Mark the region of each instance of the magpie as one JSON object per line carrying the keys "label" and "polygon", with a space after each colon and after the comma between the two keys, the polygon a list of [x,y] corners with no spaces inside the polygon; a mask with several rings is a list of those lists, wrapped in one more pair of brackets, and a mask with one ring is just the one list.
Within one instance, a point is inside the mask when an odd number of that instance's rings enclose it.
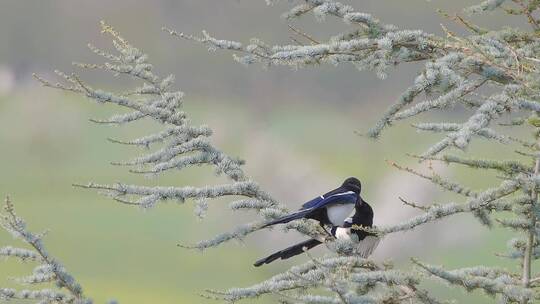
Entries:
{"label": "magpie", "polygon": [[[355,213],[352,217],[345,220],[343,227],[335,226],[331,227],[331,234],[337,239],[352,239],[357,242],[356,251],[359,256],[366,258],[372,253],[377,246],[380,240],[380,238],[373,234],[364,230],[351,228],[355,225],[366,227],[372,227],[373,221],[373,210],[365,201],[360,208],[357,208]],[[258,267],[264,264],[268,264],[278,259],[284,260],[300,254],[312,248],[322,244],[322,242],[316,239],[309,239],[274,253],[255,262],[253,266]]]}
{"label": "magpie", "polygon": [[303,218],[307,218],[317,220],[323,228],[326,225],[340,227],[344,225],[344,221],[349,217],[354,209],[362,208],[365,203],[360,196],[361,188],[361,183],[357,178],[351,177],[345,180],[341,186],[325,194],[311,200],[302,205],[301,209],[297,211],[274,220],[263,225],[261,228],[269,227],[273,225],[287,223],[291,221]]}

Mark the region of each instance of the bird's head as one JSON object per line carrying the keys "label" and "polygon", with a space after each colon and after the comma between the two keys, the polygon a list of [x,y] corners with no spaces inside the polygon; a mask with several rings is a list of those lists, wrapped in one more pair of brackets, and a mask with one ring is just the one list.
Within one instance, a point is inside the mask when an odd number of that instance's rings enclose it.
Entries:
{"label": "bird's head", "polygon": [[359,180],[357,178],[353,177],[349,177],[343,182],[342,186],[346,188],[347,190],[355,192],[356,194],[360,194],[361,190],[361,184]]}

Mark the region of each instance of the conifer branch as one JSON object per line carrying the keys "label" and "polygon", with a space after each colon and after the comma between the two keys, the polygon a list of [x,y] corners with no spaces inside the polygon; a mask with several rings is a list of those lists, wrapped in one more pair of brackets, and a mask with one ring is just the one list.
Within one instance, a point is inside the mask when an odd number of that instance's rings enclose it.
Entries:
{"label": "conifer branch", "polygon": [[[157,177],[165,171],[180,170],[193,166],[207,165],[213,167],[217,175],[224,175],[230,181],[226,184],[197,187],[189,186],[151,187],[120,183],[109,185],[93,183],[77,184],[73,186],[89,189],[100,190],[122,204],[138,206],[142,208],[152,208],[162,201],[171,200],[182,202],[188,199],[203,200],[207,206],[206,200],[229,196],[255,200],[257,204],[243,206],[257,211],[263,220],[270,220],[283,214],[287,208],[277,202],[245,174],[242,168],[244,161],[230,156],[213,145],[210,139],[213,131],[206,125],[197,126],[191,125],[186,113],[181,110],[184,93],[172,89],[174,75],[163,77],[155,73],[152,65],[148,60],[149,56],[132,45],[111,26],[102,21],[102,32],[110,36],[117,52],[109,53],[89,44],[91,51],[108,61],[102,64],[73,63],[76,67],[84,69],[97,69],[119,75],[123,75],[140,81],[141,85],[123,93],[117,93],[94,88],[85,82],[76,74],[68,74],[55,70],[57,75],[65,80],[66,84],[59,83],[53,84],[39,76],[34,76],[45,86],[77,93],[102,104],[113,104],[131,111],[115,115],[107,119],[93,119],[96,123],[117,124],[126,124],[144,119],[153,121],[164,126],[160,131],[131,140],[107,139],[113,143],[144,148],[157,145],[157,149],[130,160],[112,162],[113,165],[132,167],[129,172]],[[242,226],[233,232],[217,236],[213,242],[202,242],[197,248],[207,248],[209,244],[215,246],[233,238],[240,239],[246,234],[255,231],[261,224]],[[203,215],[201,204],[197,204],[197,214]],[[233,43],[230,48],[235,48]],[[259,208],[254,205],[265,207]]]}
{"label": "conifer branch", "polygon": [[416,227],[427,223],[436,221],[449,216],[460,213],[474,212],[480,210],[488,210],[495,207],[489,206],[494,202],[514,193],[519,190],[519,183],[515,181],[505,181],[497,187],[488,189],[468,199],[466,203],[463,204],[449,203],[442,205],[432,205],[423,214],[397,225],[376,228],[375,232],[380,235],[410,230]]}
{"label": "conifer branch", "polygon": [[415,155],[409,155],[413,157],[426,160],[434,160],[441,161],[447,163],[462,165],[475,169],[489,169],[496,170],[509,175],[514,175],[522,173],[530,174],[532,172],[532,168],[521,163],[517,161],[511,160],[503,161],[497,160],[493,160],[475,159],[465,158],[453,155],[446,155],[427,157],[426,158]]}
{"label": "conifer branch", "polygon": [[411,168],[407,167],[401,166],[394,162],[388,162],[391,166],[399,170],[407,172],[427,180],[437,185],[443,189],[449,191],[462,195],[466,197],[476,197],[478,194],[474,191],[470,189],[464,187],[457,183],[450,181],[435,173],[431,175],[427,175],[419,172]]}
{"label": "conifer branch", "polygon": [[489,295],[495,295],[500,294],[505,298],[512,302],[522,302],[527,303],[535,298],[533,291],[521,286],[518,281],[507,275],[506,270],[492,269],[484,267],[466,268],[450,271],[448,271],[439,266],[434,266],[423,263],[417,260],[413,259],[413,263],[417,265],[422,269],[430,274],[439,278],[451,284],[464,287],[467,291],[471,291],[475,289],[481,289]]}
{"label": "conifer branch", "polygon": [[28,245],[32,249],[16,248],[9,246],[0,248],[0,255],[9,258],[14,258],[24,261],[32,261],[40,263],[34,270],[32,275],[17,279],[17,282],[24,284],[38,285],[42,283],[55,283],[58,289],[18,290],[10,288],[0,288],[0,300],[10,301],[13,300],[28,300],[39,301],[39,303],[61,303],[90,304],[92,301],[84,296],[82,287],[57,259],[50,255],[44,246],[41,235],[30,232],[26,227],[25,221],[16,215],[14,206],[9,197],[5,198],[4,213],[0,213],[0,226],[15,238],[19,239]]}

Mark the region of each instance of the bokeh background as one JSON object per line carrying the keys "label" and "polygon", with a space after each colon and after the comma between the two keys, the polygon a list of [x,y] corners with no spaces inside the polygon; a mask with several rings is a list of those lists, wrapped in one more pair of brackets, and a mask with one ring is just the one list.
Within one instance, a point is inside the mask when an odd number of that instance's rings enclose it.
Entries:
{"label": "bokeh background", "polygon": [[[223,289],[258,282],[307,259],[305,255],[259,268],[251,267],[254,260],[299,239],[299,235],[285,234],[278,229],[255,233],[241,243],[235,242],[202,253],[178,248],[177,243],[188,244],[231,229],[237,224],[250,220],[255,215],[229,212],[226,201],[211,202],[207,218],[199,221],[193,214],[193,202],[160,204],[157,208],[146,212],[118,204],[94,192],[72,188],[71,183],[119,181],[168,185],[203,184],[215,180],[210,170],[200,169],[170,175],[151,181],[130,174],[123,168],[110,166],[109,162],[137,155],[140,151],[108,143],[106,137],[131,138],[148,132],[144,124],[133,128],[97,126],[87,120],[92,117],[106,118],[116,109],[91,103],[81,97],[41,87],[30,77],[33,72],[52,78],[53,69],[72,71],[71,61],[97,62],[101,60],[86,48],[88,41],[102,48],[111,48],[110,41],[99,33],[98,21],[104,19],[117,28],[131,43],[147,52],[160,74],[176,74],[176,86],[186,93],[185,108],[195,122],[206,123],[215,130],[214,142],[229,153],[247,160],[246,171],[276,197],[294,209],[307,199],[336,186],[347,176],[357,176],[363,181],[364,197],[374,207],[377,225],[396,223],[417,213],[399,202],[398,195],[423,204],[460,200],[413,176],[399,172],[388,165],[385,160],[397,161],[422,170],[426,168],[404,154],[424,151],[438,136],[416,133],[407,121],[390,130],[378,141],[372,141],[353,133],[366,131],[411,82],[419,66],[412,64],[398,67],[383,81],[370,72],[359,72],[352,66],[324,66],[299,70],[283,67],[242,66],[233,61],[229,52],[208,53],[204,46],[173,38],[160,30],[163,25],[187,33],[197,33],[205,29],[215,36],[243,41],[255,36],[271,43],[289,43],[290,32],[280,14],[290,6],[286,1],[270,7],[263,1],[160,0],[156,1],[75,1],[71,0],[41,1],[1,0],[0,7],[0,195],[11,195],[20,214],[27,219],[32,230],[50,230],[46,240],[47,246],[81,282],[87,294],[100,304],[112,298],[124,303],[213,303],[199,296],[206,289]],[[385,239],[374,255],[375,260],[391,260],[400,265],[407,265],[409,257],[416,256],[430,263],[452,267],[483,264],[512,268],[517,266],[495,256],[494,252],[503,252],[509,234],[496,228],[491,233],[469,216],[456,216],[437,225],[429,225]],[[413,29],[419,28],[441,34],[441,22],[459,33],[459,28],[437,14],[437,9],[455,12],[478,1],[373,0],[369,1],[346,1],[362,11],[372,13],[385,22]],[[497,178],[482,173],[459,170],[433,163],[435,171],[479,189],[489,186]],[[320,40],[347,27],[334,19],[321,24],[309,17],[295,24]],[[434,283],[429,287],[444,298],[455,298],[465,303],[488,303],[492,301],[475,293],[471,295]],[[102,73],[82,73],[84,79],[96,86],[120,90],[127,83]],[[6,260],[0,264],[0,286],[13,286],[9,277],[26,273],[28,266]],[[493,13],[474,19],[488,27],[524,26],[523,21]],[[477,143],[469,150],[487,156],[503,157],[512,152]],[[464,112],[428,115],[425,120],[462,120]],[[13,242],[8,234],[0,231],[0,247]],[[266,298],[260,303],[273,303],[276,299]],[[315,254],[325,254],[323,247]]]}

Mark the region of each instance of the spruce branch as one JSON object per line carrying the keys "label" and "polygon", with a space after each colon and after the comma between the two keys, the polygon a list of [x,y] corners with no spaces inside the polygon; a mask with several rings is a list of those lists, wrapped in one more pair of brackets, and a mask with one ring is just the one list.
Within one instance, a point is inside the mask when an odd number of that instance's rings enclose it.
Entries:
{"label": "spruce branch", "polygon": [[[317,19],[322,20],[327,16],[334,16],[342,19],[350,25],[359,26],[343,34],[337,34],[326,41],[315,40],[299,31],[294,31],[309,40],[311,45],[277,45],[271,46],[256,39],[245,45],[240,42],[216,39],[204,31],[202,37],[188,35],[164,28],[171,35],[205,44],[212,50],[223,49],[245,54],[241,57],[234,55],[237,61],[247,64],[259,62],[269,65],[288,65],[299,67],[324,63],[352,63],[361,70],[366,69],[373,70],[383,78],[388,67],[401,63],[415,61],[426,61],[424,68],[414,82],[368,133],[372,137],[377,138],[383,129],[397,120],[408,118],[430,110],[448,108],[460,103],[468,106],[472,104],[465,96],[473,93],[489,82],[493,82],[504,85],[515,83],[525,85],[527,81],[523,77],[523,69],[531,69],[523,63],[525,50],[522,42],[534,40],[530,35],[514,32],[510,30],[495,32],[480,30],[458,15],[453,18],[473,30],[472,36],[460,37],[446,29],[447,37],[439,37],[417,30],[402,30],[392,25],[386,25],[368,14],[357,12],[352,7],[336,1],[308,1],[295,7],[286,15],[286,19],[294,19],[311,12]],[[474,101],[480,109],[478,115],[453,134],[437,145],[433,154],[452,145],[462,149],[467,145],[470,137],[482,131],[476,129],[476,124],[492,114],[493,102]],[[440,93],[435,99],[420,102],[407,109],[403,109],[413,103],[422,92],[430,95],[434,92]],[[511,64],[501,59],[505,54],[513,59]],[[482,4],[478,7],[487,8],[492,4]],[[499,95],[491,99],[499,99]]]}
{"label": "spruce branch", "polygon": [[431,175],[427,175],[419,172],[411,168],[407,167],[401,166],[394,162],[388,162],[391,166],[399,170],[407,172],[427,180],[440,187],[445,190],[453,192],[462,195],[466,197],[476,197],[478,194],[474,191],[465,187],[464,187],[457,183],[450,181],[435,173]]}
{"label": "spruce branch", "polygon": [[432,160],[441,161],[450,164],[450,163],[455,164],[467,166],[467,167],[477,169],[490,169],[498,171],[510,175],[514,175],[522,173],[526,173],[527,174],[532,172],[532,168],[521,163],[517,161],[511,160],[503,161],[497,160],[474,159],[461,157],[454,155],[450,155],[447,154],[436,157],[423,157],[415,155],[411,155],[409,156],[425,160]]}
{"label": "spruce branch", "polygon": [[489,206],[494,202],[514,193],[519,190],[519,183],[515,181],[505,181],[496,187],[488,189],[468,199],[466,203],[461,204],[449,203],[442,205],[432,205],[422,214],[397,225],[378,227],[375,231],[377,234],[382,235],[403,231],[407,231],[424,224],[436,221],[449,216],[460,213],[467,213],[484,210],[488,210],[495,207]]}
{"label": "spruce branch", "polygon": [[[301,265],[291,267],[288,271],[278,274],[263,282],[249,287],[241,288],[235,288],[223,291],[208,290],[209,295],[231,302],[247,299],[251,299],[270,294],[276,294],[287,299],[291,299],[305,303],[365,303],[407,303],[407,301],[417,301],[421,303],[441,303],[428,295],[425,291],[418,287],[419,282],[412,274],[386,268],[371,261],[354,256],[335,257],[331,256],[319,259],[310,257],[310,261]],[[309,293],[317,288],[322,288],[335,295],[322,297]],[[386,290],[381,294],[377,290],[377,286],[385,286]]]}
{"label": "spruce branch", "polygon": [[[117,75],[122,75],[140,81],[140,85],[132,89],[119,93],[97,89],[86,83],[76,73],[68,74],[58,71],[54,72],[66,82],[53,84],[39,76],[34,76],[45,86],[76,93],[102,104],[113,104],[123,108],[127,108],[130,112],[115,115],[107,119],[92,119],[99,124],[126,124],[145,119],[163,126],[160,131],[130,140],[108,139],[112,143],[144,148],[156,146],[154,150],[130,160],[112,162],[113,165],[130,167],[129,172],[157,177],[164,172],[174,170],[181,170],[188,167],[204,165],[213,167],[216,174],[225,176],[229,181],[225,184],[200,187],[187,186],[151,187],[120,183],[109,185],[92,183],[74,185],[81,188],[99,190],[120,203],[147,208],[155,207],[158,202],[169,200],[183,201],[190,199],[204,202],[208,206],[207,200],[228,196],[248,199],[258,202],[251,208],[259,213],[263,220],[268,220],[282,215],[287,208],[277,202],[245,174],[242,168],[244,161],[230,156],[213,145],[210,138],[213,132],[207,125],[196,126],[191,124],[187,115],[182,109],[184,93],[173,89],[174,75],[161,76],[154,72],[154,67],[149,61],[149,56],[132,45],[111,26],[101,21],[101,31],[111,37],[116,52],[112,53],[89,45],[91,51],[107,61],[102,64],[73,63],[76,67],[84,69],[97,69]],[[251,225],[249,229],[243,226],[230,233],[217,236],[216,241],[200,243],[198,248],[207,248],[209,244],[217,245],[233,238],[239,239],[261,225]],[[197,204],[197,213],[201,216],[201,205]],[[234,43],[228,47],[235,48]]]}
{"label": "spruce branch", "polygon": [[40,263],[34,270],[33,274],[16,280],[18,283],[37,285],[43,283],[55,283],[58,289],[20,290],[19,291],[9,288],[0,288],[0,300],[10,301],[11,300],[34,300],[40,303],[62,303],[89,304],[93,302],[84,296],[82,287],[57,259],[50,255],[44,246],[41,235],[29,231],[26,226],[26,222],[15,213],[14,206],[9,197],[7,197],[3,208],[4,212],[0,213],[0,226],[15,238],[20,239],[32,249],[16,248],[9,246],[0,248],[0,256],[19,259],[23,261],[32,261]]}
{"label": "spruce branch", "polygon": [[520,286],[519,281],[515,279],[504,270],[494,269],[483,267],[466,268],[449,271],[439,266],[428,265],[413,258],[413,263],[428,273],[445,281],[451,284],[464,287],[467,291],[471,291],[475,289],[481,289],[489,295],[501,295],[512,303],[527,303],[535,298],[533,291],[525,287]]}

